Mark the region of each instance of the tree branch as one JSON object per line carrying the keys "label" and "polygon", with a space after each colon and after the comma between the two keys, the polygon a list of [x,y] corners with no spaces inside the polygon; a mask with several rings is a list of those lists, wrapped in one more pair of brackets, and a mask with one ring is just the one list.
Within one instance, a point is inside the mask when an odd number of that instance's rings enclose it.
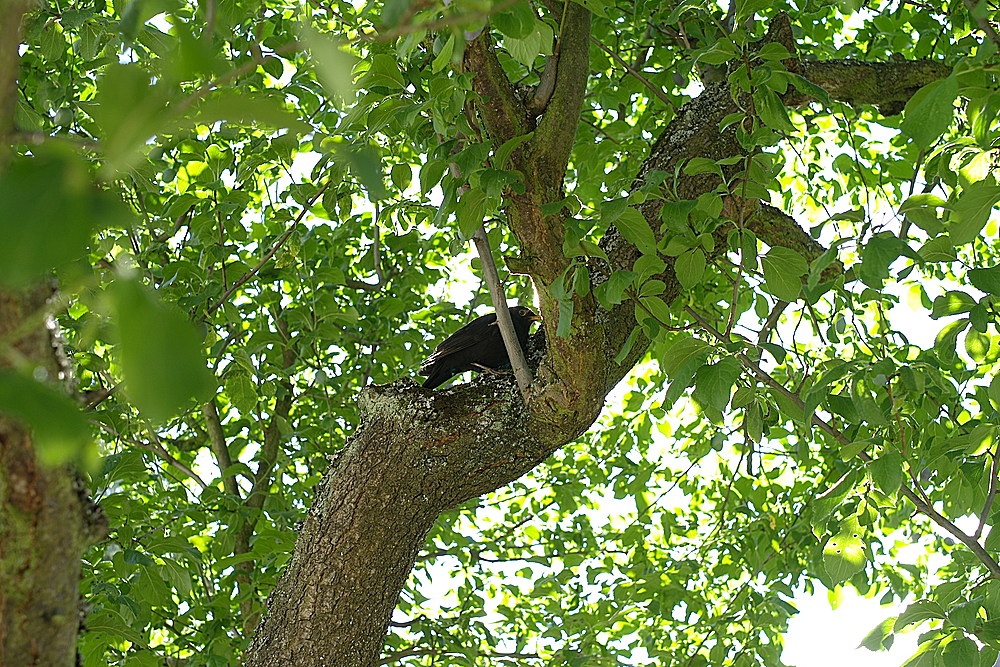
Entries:
{"label": "tree branch", "polygon": [[[1000,565],[973,536],[967,534],[951,521],[935,510],[931,504],[903,482],[900,487],[900,493],[910,501],[921,512],[970,549],[990,572],[994,578],[1000,578]],[[734,354],[744,366],[766,384],[770,386],[805,413],[805,404],[797,394],[792,392],[766,372],[753,360],[742,351]],[[851,444],[852,440],[828,422],[813,413],[810,422],[820,428],[842,445],[846,446]],[[723,344],[730,342],[702,316],[690,307],[685,307],[685,311],[693,317],[705,331],[709,333]],[[857,456],[868,464],[873,461],[871,456],[863,451]]]}
{"label": "tree branch", "polygon": [[538,169],[541,182],[544,203],[558,200],[562,191],[565,171],[573,146],[590,71],[589,64],[589,42],[591,19],[591,13],[578,3],[564,0],[563,19],[560,24],[559,37],[557,48],[559,53],[555,86],[550,100],[538,123],[537,129],[532,141],[532,159]]}
{"label": "tree branch", "polygon": [[[251,511],[242,521],[235,532],[234,555],[250,554],[252,538],[273,479],[273,474],[283,438],[281,424],[288,420],[293,400],[293,386],[287,378],[281,381],[272,413],[265,428],[260,451],[257,457],[258,463],[244,506]],[[259,623],[260,613],[252,583],[251,573],[256,566],[254,559],[236,563],[242,596],[240,607],[246,633],[251,636]],[[280,311],[272,314],[277,329],[283,340],[282,360],[285,371],[289,371],[297,360],[286,323],[280,316]]]}
{"label": "tree branch", "polygon": [[506,296],[497,271],[484,224],[477,231],[473,237],[481,262],[483,273],[487,283],[496,314],[497,320],[516,380],[522,395],[527,400],[532,378],[511,320],[506,301]]}
{"label": "tree branch", "polygon": [[241,499],[240,489],[234,474],[227,472],[233,464],[226,441],[214,397],[202,406],[202,413],[206,422],[206,426],[209,437],[209,446],[220,469],[220,475],[225,492],[235,499]]}
{"label": "tree branch", "polygon": [[589,40],[599,47],[603,51],[613,60],[621,66],[632,76],[641,83],[648,89],[659,99],[672,109],[677,110],[678,108],[675,102],[668,97],[660,87],[654,85],[644,76],[630,65],[616,53],[606,46],[595,37],[591,35]]}
{"label": "tree branch", "polygon": [[272,245],[258,264],[240,278],[228,289],[223,294],[206,312],[205,316],[211,315],[228,300],[231,295],[264,267],[284,244],[295,229],[309,211],[311,207],[322,195],[332,182],[327,181],[311,196],[290,226]]}
{"label": "tree branch", "polygon": [[[885,115],[892,115],[900,112],[913,93],[926,84],[949,75],[952,69],[941,62],[927,60],[909,61],[865,62],[854,60],[822,61],[799,60],[794,62],[793,69],[811,82],[823,88],[832,99],[839,100],[853,106],[868,104],[875,106]],[[803,105],[815,100],[813,96],[790,87],[784,99],[786,105],[794,107]]]}
{"label": "tree branch", "polygon": [[100,421],[91,420],[91,424],[97,426],[114,437],[151,452],[162,459],[164,462],[180,471],[195,482],[201,489],[206,489],[209,485],[197,474],[189,467],[175,458],[160,445],[154,442],[145,442],[136,438],[123,435],[110,426]]}

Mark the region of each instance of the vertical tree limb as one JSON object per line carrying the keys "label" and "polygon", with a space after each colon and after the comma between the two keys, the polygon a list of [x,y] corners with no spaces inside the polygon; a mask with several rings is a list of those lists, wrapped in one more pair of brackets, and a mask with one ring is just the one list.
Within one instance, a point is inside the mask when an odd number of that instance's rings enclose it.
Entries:
{"label": "vertical tree limb", "polygon": [[486,280],[497,317],[497,320],[518,386],[526,402],[532,379],[531,373],[527,366],[523,351],[513,327],[506,301],[506,296],[498,274],[487,236],[485,225],[482,225],[473,237],[481,262],[484,275]]}

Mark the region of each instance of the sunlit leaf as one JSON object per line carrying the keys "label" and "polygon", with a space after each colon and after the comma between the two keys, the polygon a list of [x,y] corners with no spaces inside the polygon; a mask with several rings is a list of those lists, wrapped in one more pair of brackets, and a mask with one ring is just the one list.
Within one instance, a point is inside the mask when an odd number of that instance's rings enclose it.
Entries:
{"label": "sunlit leaf", "polygon": [[952,220],[948,227],[951,239],[957,246],[970,242],[978,236],[986,224],[992,210],[1000,199],[1000,187],[988,179],[973,184],[965,188],[953,206]]}
{"label": "sunlit leaf", "polygon": [[[330,35],[319,32],[310,23],[303,23],[302,28],[302,37],[311,54],[311,59],[327,92],[333,99],[344,102],[354,98],[354,86],[352,78],[356,57],[344,50],[343,44]],[[373,64],[373,68],[378,66]]]}
{"label": "sunlit leaf", "polygon": [[842,524],[839,532],[828,540],[823,549],[823,560],[825,568],[833,583],[839,583],[845,581],[863,568],[867,561],[865,546],[861,538],[861,529],[856,519],[849,519]]}
{"label": "sunlit leaf", "polygon": [[954,104],[958,94],[958,82],[956,77],[950,76],[926,85],[907,102],[901,129],[904,134],[913,138],[920,150],[926,150],[950,125],[954,112]]}
{"label": "sunlit leaf", "polygon": [[804,259],[795,251],[780,247],[773,247],[761,259],[765,281],[765,287],[770,294],[787,301],[796,301],[803,283],[801,277],[808,272],[808,266]]}

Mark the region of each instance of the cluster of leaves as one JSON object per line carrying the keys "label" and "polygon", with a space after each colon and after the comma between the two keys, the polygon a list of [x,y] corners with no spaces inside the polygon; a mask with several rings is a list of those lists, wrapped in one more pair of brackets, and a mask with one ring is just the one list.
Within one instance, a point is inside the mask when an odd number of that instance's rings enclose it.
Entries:
{"label": "cluster of leaves", "polygon": [[[415,591],[400,610],[415,617],[392,643],[402,651],[413,642],[478,660],[544,655],[561,664],[628,664],[645,659],[682,664],[780,664],[781,633],[795,608],[787,600],[812,579],[832,589],[846,583],[888,605],[908,600],[906,612],[889,619],[863,641],[872,650],[891,646],[894,634],[925,624],[920,649],[908,664],[988,665],[996,658],[997,587],[990,565],[960,545],[944,524],[920,516],[899,490],[905,485],[985,547],[996,566],[993,501],[997,488],[996,392],[995,253],[997,185],[993,177],[997,99],[989,72],[997,44],[969,34],[973,19],[966,12],[936,16],[899,6],[887,31],[884,14],[838,48],[826,29],[843,25],[847,16],[825,13],[819,29],[796,23],[809,57],[840,58],[893,53],[942,59],[955,66],[953,75],[920,91],[900,118],[836,104],[783,69],[784,49],[772,45],[755,68],[730,67],[732,92],[753,98],[755,117],[735,117],[747,156],[718,161],[693,160],[682,166],[686,174],[714,173],[722,182],[717,192],[685,202],[672,193],[672,174],[652,175],[643,191],[620,198],[637,169],[635,144],[660,98],[622,75],[610,58],[593,78],[594,122],[584,126],[571,169],[573,213],[593,211],[568,231],[566,255],[578,258],[549,291],[560,306],[560,331],[569,334],[573,295],[589,290],[588,261],[604,257],[594,242],[611,223],[644,254],[631,270],[615,271],[595,292],[602,307],[635,300],[637,326],[654,343],[646,362],[632,378],[626,404],[610,409],[600,432],[565,449],[527,479],[463,510],[457,523],[441,522],[432,553],[450,560],[420,563],[432,580],[445,574],[457,582],[444,605]],[[830,249],[814,255],[788,247],[763,247],[751,230],[741,228],[723,235],[726,253],[716,252],[724,194],[760,196],[815,224],[809,231]],[[678,313],[659,298],[664,255],[672,258],[688,304],[705,318],[692,323],[695,334],[671,331]],[[687,53],[688,67],[741,61],[750,37],[737,30],[701,53]],[[893,311],[905,292],[907,306],[932,318],[963,315],[942,328],[932,345],[910,343],[920,333]],[[824,103],[790,115],[777,100],[793,85]],[[652,197],[665,199],[659,236],[633,208]],[[617,52],[643,52],[649,33],[630,42],[616,25]],[[903,547],[916,542],[936,557],[900,562]],[[829,268],[839,256],[850,268],[831,282]],[[952,124],[956,100],[974,123]],[[663,35],[651,53],[670,59],[671,49]],[[941,22],[953,20],[953,40],[941,39]],[[677,16],[653,27],[668,34]],[[918,34],[903,46],[889,35]]]}

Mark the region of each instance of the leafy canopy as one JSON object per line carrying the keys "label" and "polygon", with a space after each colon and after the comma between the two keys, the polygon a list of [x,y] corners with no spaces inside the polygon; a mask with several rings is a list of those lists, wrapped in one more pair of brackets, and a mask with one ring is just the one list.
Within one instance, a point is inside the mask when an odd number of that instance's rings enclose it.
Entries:
{"label": "leafy canopy", "polygon": [[[560,334],[569,332],[574,291],[588,289],[585,259],[612,223],[645,254],[632,270],[614,273],[596,295],[605,307],[629,299],[652,346],[592,429],[521,480],[441,517],[400,602],[386,648],[397,664],[779,665],[783,633],[798,589],[846,586],[908,610],[876,629],[863,643],[876,650],[918,623],[925,632],[913,665],[989,665],[1000,647],[1000,584],[984,561],[904,497],[906,488],[998,558],[1000,533],[992,533],[997,485],[1000,256],[995,215],[999,99],[993,75],[997,36],[983,33],[987,5],[904,3],[741,3],[730,34],[720,31],[726,9],[712,4],[580,0],[594,15],[590,85],[566,180],[570,271],[549,292],[559,302]],[[91,610],[81,645],[85,665],[157,664],[167,655],[206,665],[235,665],[251,620],[286,562],[315,483],[359,419],[353,399],[363,385],[403,377],[486,296],[463,243],[485,218],[498,251],[515,254],[516,244],[496,217],[521,175],[506,168],[513,145],[493,146],[469,108],[472,75],[459,66],[465,42],[490,21],[504,69],[525,86],[536,83],[559,27],[544,3],[457,0],[450,2],[117,1],[44,4],[25,25],[16,120],[20,149],[0,181],[1,282],[14,287],[57,270],[64,296],[57,312],[82,389],[94,400],[85,424],[66,401],[25,375],[0,375],[4,408],[35,425],[42,454],[50,461],[81,460],[115,530],[87,555],[83,590]],[[747,178],[691,202],[668,197],[663,241],[631,205],[654,192],[627,195],[654,138],[712,75],[751,95],[756,115],[743,118]],[[935,59],[955,69],[913,95],[902,114],[834,101],[784,70],[785,48],[772,43],[751,67],[746,54],[776,9],[789,10],[803,59]],[[729,186],[791,213],[829,252],[813,257],[790,247],[766,246],[749,230],[734,231],[720,256],[712,237]],[[656,279],[665,258],[673,258],[684,297],[669,305]],[[821,100],[792,110],[779,97],[794,87]],[[721,173],[724,166],[707,159],[685,163],[686,173]],[[455,274],[469,276],[472,300],[452,299]],[[528,301],[531,289],[511,276],[508,295]],[[245,500],[258,477],[269,483],[258,505]],[[653,183],[669,194],[672,173]]]}

